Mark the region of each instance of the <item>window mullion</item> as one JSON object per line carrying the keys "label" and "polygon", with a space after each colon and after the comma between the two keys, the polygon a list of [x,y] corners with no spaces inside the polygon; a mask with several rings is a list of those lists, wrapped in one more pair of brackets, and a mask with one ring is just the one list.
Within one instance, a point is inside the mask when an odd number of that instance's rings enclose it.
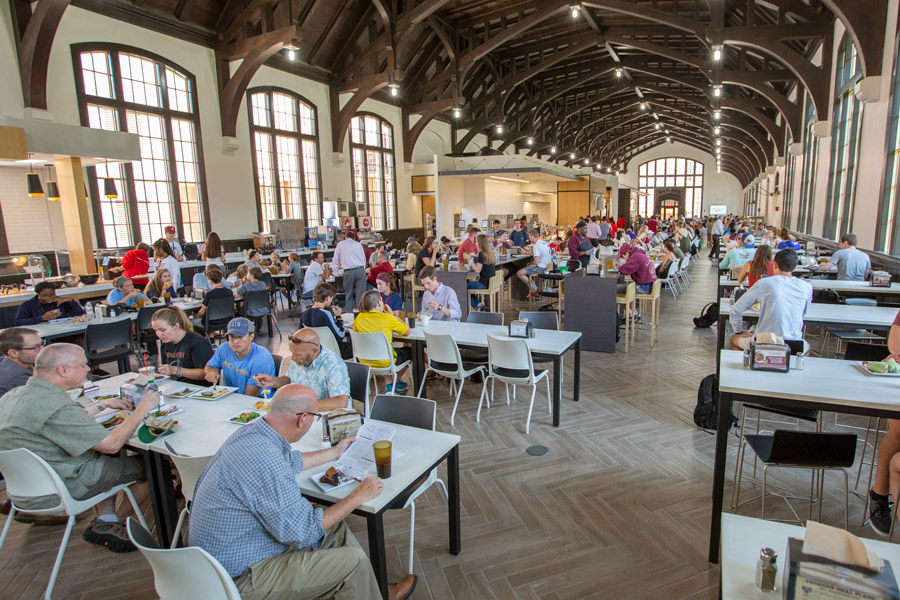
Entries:
{"label": "window mullion", "polygon": [[[275,187],[274,209],[276,219],[283,219],[282,203],[283,201],[281,190],[281,176],[280,159],[278,151],[277,135],[269,135],[270,147],[272,158],[273,180]],[[262,228],[265,230],[270,226],[264,223]],[[271,116],[274,119],[274,110]]]}

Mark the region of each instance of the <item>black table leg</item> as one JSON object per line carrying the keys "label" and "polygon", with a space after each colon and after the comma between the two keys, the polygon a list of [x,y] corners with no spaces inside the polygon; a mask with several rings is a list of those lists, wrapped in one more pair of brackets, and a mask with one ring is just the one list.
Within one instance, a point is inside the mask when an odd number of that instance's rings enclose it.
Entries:
{"label": "black table leg", "polygon": [[368,532],[370,561],[383,598],[388,598],[388,586],[384,539],[383,518],[381,513],[369,515],[367,518],[367,524]]}
{"label": "black table leg", "polygon": [[728,313],[724,314],[720,313],[717,322],[717,334],[716,357],[716,370],[717,374],[719,371],[721,355],[721,350],[724,349],[725,339],[726,320],[728,316]]}
{"label": "black table leg", "polygon": [[[412,344],[412,356],[413,381],[416,394],[420,387],[426,367],[425,363],[424,346],[424,341],[415,340],[411,342]],[[427,385],[422,388],[421,398],[427,398]]]}
{"label": "black table leg", "polygon": [[580,363],[581,359],[580,338],[575,342],[574,363],[574,378],[573,401],[579,401],[580,397]]}
{"label": "black table leg", "polygon": [[458,555],[461,550],[461,520],[459,482],[459,446],[457,445],[451,451],[448,457],[447,465],[448,477],[448,495],[449,549],[451,554]]}
{"label": "black table leg", "polygon": [[161,547],[166,548],[170,546],[174,534],[174,530],[178,517],[176,498],[170,467],[166,457],[156,452],[141,450],[144,460],[151,504],[157,529],[157,539]]}
{"label": "black table leg", "polygon": [[718,419],[716,435],[716,441],[711,522],[710,527],[709,554],[709,563],[719,564],[719,559],[721,535],[721,520],[724,497],[727,444],[730,425],[730,414],[731,394],[719,392],[718,397]]}
{"label": "black table leg", "polygon": [[553,360],[553,392],[552,409],[553,417],[552,421],[554,427],[558,427],[560,423],[560,402],[562,385],[561,384],[561,355],[554,355]]}

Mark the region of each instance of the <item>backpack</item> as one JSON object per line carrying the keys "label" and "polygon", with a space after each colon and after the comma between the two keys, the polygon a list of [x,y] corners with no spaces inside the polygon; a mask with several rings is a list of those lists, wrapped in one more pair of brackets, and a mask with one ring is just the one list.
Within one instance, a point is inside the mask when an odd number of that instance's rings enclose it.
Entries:
{"label": "backpack", "polygon": [[[699,386],[697,403],[694,409],[693,415],[693,419],[696,425],[702,429],[714,431],[717,429],[718,421],[718,377],[715,373],[702,378]],[[729,413],[730,417],[729,428],[737,424],[737,420],[734,415],[729,404]]]}
{"label": "backpack", "polygon": [[717,322],[719,315],[719,307],[717,302],[711,302],[704,306],[699,317],[695,317],[693,320],[696,328],[708,328]]}

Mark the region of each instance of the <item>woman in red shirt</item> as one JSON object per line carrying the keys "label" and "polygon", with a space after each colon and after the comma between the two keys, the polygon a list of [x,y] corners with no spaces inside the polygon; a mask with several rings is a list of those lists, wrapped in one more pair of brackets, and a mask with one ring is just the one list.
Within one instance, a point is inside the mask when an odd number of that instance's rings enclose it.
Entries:
{"label": "woman in red shirt", "polygon": [[771,246],[763,244],[758,247],[751,262],[745,263],[740,272],[737,279],[738,283],[742,283],[746,279],[748,283],[748,287],[751,287],[761,278],[774,275],[774,264],[772,260]]}
{"label": "woman in red shirt", "polygon": [[123,271],[123,275],[131,279],[135,286],[146,286],[149,280],[148,276],[149,264],[150,264],[149,257],[150,246],[140,241],[135,248],[126,253],[122,260]]}

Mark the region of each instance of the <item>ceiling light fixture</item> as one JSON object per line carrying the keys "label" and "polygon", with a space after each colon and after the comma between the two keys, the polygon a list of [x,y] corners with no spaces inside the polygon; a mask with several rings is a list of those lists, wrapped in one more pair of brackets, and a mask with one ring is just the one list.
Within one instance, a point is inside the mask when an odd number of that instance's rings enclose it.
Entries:
{"label": "ceiling light fixture", "polygon": [[715,110],[713,115],[715,120],[720,120],[722,115],[721,110]]}
{"label": "ceiling light fixture", "polygon": [[671,136],[667,136],[666,140],[671,143],[672,142],[672,138]]}
{"label": "ceiling light fixture", "polygon": [[511,178],[491,175],[490,178],[493,179],[501,180],[519,183],[530,183],[530,181],[521,179]]}
{"label": "ceiling light fixture", "polygon": [[655,129],[657,130],[661,129],[661,127],[660,123],[656,123],[655,125]]}
{"label": "ceiling light fixture", "polygon": [[575,159],[575,155],[574,153],[570,153],[570,159],[574,160]]}
{"label": "ceiling light fixture", "polygon": [[647,109],[647,105],[645,102],[641,102],[643,103],[640,103],[640,108],[641,110],[645,110]]}
{"label": "ceiling light fixture", "polygon": [[293,45],[289,45],[287,48],[287,56],[290,61],[294,61],[296,58],[296,49]]}
{"label": "ceiling light fixture", "polygon": [[454,110],[453,108],[453,117],[457,119],[460,118],[461,114],[461,110],[459,108],[455,108]]}
{"label": "ceiling light fixture", "polygon": [[399,86],[395,84],[390,84],[389,86],[391,95],[392,97],[396,97],[398,94]]}
{"label": "ceiling light fixture", "polygon": [[48,200],[53,201],[60,201],[60,195],[57,183],[52,175],[51,164],[47,164],[48,171],[47,188],[47,196]]}
{"label": "ceiling light fixture", "polygon": [[532,137],[528,137],[527,139],[527,143],[529,146],[533,145],[534,141]]}
{"label": "ceiling light fixture", "polygon": [[[40,178],[38,174],[33,172],[26,173],[26,188],[28,196],[35,198],[43,197],[44,193]],[[28,153],[29,161],[31,160],[31,153]]]}
{"label": "ceiling light fixture", "polygon": [[557,153],[557,149],[554,145],[550,150],[551,154],[555,154]]}
{"label": "ceiling light fixture", "polygon": [[615,69],[615,73],[617,78],[621,78],[624,74],[624,70],[620,67],[619,67]]}
{"label": "ceiling light fixture", "polygon": [[721,97],[722,93],[723,86],[720,84],[718,84],[713,86],[713,93],[714,97]]}
{"label": "ceiling light fixture", "polygon": [[572,19],[573,18],[577,18],[581,7],[579,4],[573,4],[571,8]]}
{"label": "ceiling light fixture", "polygon": [[619,176],[620,175],[620,171],[618,170],[616,170],[615,173],[616,176]]}
{"label": "ceiling light fixture", "polygon": [[504,129],[502,125],[501,124],[497,124],[495,130],[496,128],[496,133],[501,134],[502,134]]}
{"label": "ceiling light fixture", "polygon": [[106,174],[107,176],[103,178],[104,190],[104,195],[109,199],[114,199],[118,197],[118,193],[115,181],[113,178],[109,177],[108,158],[106,161]]}
{"label": "ceiling light fixture", "polygon": [[712,47],[713,51],[713,61],[719,61],[722,59],[724,51],[724,45],[715,45]]}
{"label": "ceiling light fixture", "polygon": [[714,129],[714,131],[715,135],[719,135],[721,132],[721,127],[717,126]]}

